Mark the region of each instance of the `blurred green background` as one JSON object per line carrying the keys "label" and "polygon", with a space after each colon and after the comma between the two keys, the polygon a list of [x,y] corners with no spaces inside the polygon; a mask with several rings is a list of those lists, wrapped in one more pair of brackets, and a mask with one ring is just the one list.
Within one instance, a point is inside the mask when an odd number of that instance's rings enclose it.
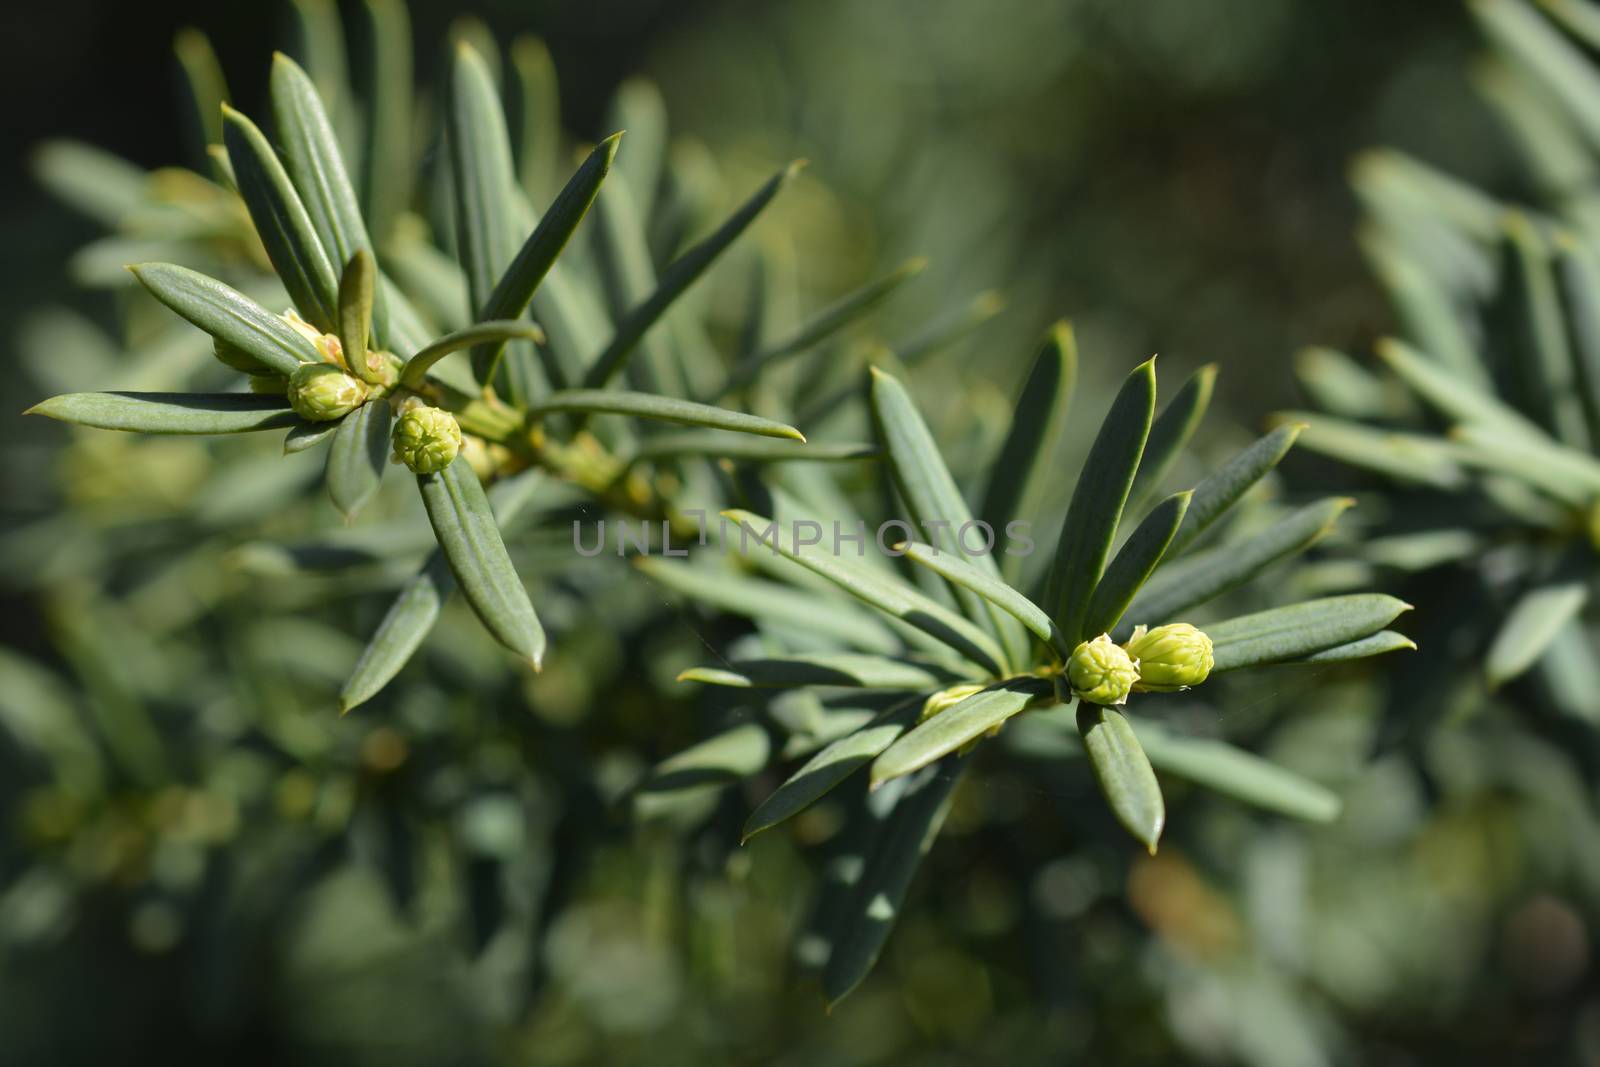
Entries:
{"label": "blurred green background", "polygon": [[[241,1063],[553,1063],[1240,1062],[1254,1064],[1600,1062],[1600,999],[1590,959],[1600,886],[1591,738],[1539,739],[1500,707],[1404,750],[1372,756],[1381,681],[1329,671],[1309,703],[1286,681],[1190,716],[1227,725],[1345,795],[1342,822],[1313,831],[1194,796],[1156,860],[1142,857],[1080,810],[1091,797],[1043,756],[965,790],[876,975],[830,1017],[787,960],[827,815],[737,848],[748,796],[729,789],[686,825],[636,825],[618,799],[644,767],[705,733],[704,709],[669,680],[702,646],[693,626],[663,626],[651,596],[578,576],[549,610],[569,631],[563,659],[535,682],[510,676],[466,627],[442,626],[430,662],[389,699],[335,721],[327,699],[373,620],[373,604],[345,604],[295,621],[330,590],[251,586],[226,566],[248,536],[295,529],[273,498],[224,500],[197,518],[148,490],[208,484],[210,453],[89,447],[65,453],[54,427],[0,420],[5,541],[0,753],[0,1062],[143,1063],[195,1054]],[[1223,438],[1296,401],[1287,356],[1312,341],[1359,349],[1393,323],[1357,252],[1346,164],[1362,147],[1395,144],[1508,196],[1521,178],[1465,75],[1476,41],[1458,4],[1247,0],[817,0],[455,4],[417,1],[418,80],[433,82],[450,21],[476,13],[502,34],[532,30],[551,45],[568,129],[598,137],[611,91],[634,73],[660,84],[675,132],[703,140],[736,189],[793,155],[811,159],[810,180],[784,209],[804,290],[826,299],[916,254],[932,263],[880,316],[879,333],[896,337],[983,289],[1003,293],[1006,313],[927,370],[952,414],[1008,395],[1042,326],[1065,314],[1078,326],[1091,402],[1149,352],[1162,352],[1167,380],[1218,360]],[[239,100],[260,101],[271,43],[285,40],[278,4],[56,2],[0,12],[8,100],[1,339],[8,369],[42,306],[71,306],[110,324],[115,298],[72,285],[70,257],[96,230],[39,191],[27,169],[31,147],[44,137],[79,137],[152,168],[184,158],[170,41],[188,23],[211,33]],[[4,376],[0,402],[19,412],[45,389],[21,370]],[[183,569],[152,565],[169,545],[206,545]],[[615,609],[599,620],[583,612],[591,589]]]}

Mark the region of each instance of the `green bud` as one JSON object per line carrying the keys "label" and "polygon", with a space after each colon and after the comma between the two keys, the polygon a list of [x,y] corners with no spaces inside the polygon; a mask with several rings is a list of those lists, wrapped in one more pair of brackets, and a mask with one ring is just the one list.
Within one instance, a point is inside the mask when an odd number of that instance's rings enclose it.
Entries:
{"label": "green bud", "polygon": [[952,707],[986,688],[985,683],[961,683],[933,694],[926,699],[919,716],[919,722],[924,721]]}
{"label": "green bud", "polygon": [[287,395],[292,409],[303,418],[312,421],[329,421],[343,417],[362,405],[368,398],[368,390],[365,384],[329,363],[301,365],[289,380]]}
{"label": "green bud", "polygon": [[372,379],[371,384],[376,388],[386,392],[393,389],[398,380],[402,364],[398,357],[387,351],[369,349],[367,359],[368,377]]}
{"label": "green bud", "polygon": [[462,435],[456,419],[450,412],[418,403],[408,403],[395,423],[392,436],[393,458],[417,474],[430,474],[440,472],[454,460],[462,445]]}
{"label": "green bud", "polygon": [[298,314],[292,307],[279,316],[286,323],[311,342],[325,362],[341,367],[345,367],[341,342],[336,334],[324,334]]}
{"label": "green bud", "polygon": [[1068,661],[1067,674],[1075,696],[1084,702],[1104,706],[1123,705],[1139,678],[1138,664],[1105,633],[1091,640],[1079,643]]}
{"label": "green bud", "polygon": [[1125,647],[1138,666],[1137,691],[1169,692],[1188,688],[1204,682],[1213,667],[1213,648],[1211,640],[1204,632],[1187,623],[1175,623],[1148,629],[1143,626],[1137,627]]}
{"label": "green bud", "polygon": [[270,373],[270,369],[255,357],[232,343],[219,339],[214,339],[213,351],[218,361],[232,369],[248,374],[263,375]]}

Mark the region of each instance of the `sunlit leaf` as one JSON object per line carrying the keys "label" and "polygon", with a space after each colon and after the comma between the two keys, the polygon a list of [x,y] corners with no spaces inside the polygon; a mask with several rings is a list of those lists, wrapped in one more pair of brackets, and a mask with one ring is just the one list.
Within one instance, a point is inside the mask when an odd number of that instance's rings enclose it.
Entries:
{"label": "sunlit leaf", "polygon": [[1546,436],[1538,427],[1494,396],[1447,369],[1431,362],[1402,342],[1387,338],[1377,342],[1376,351],[1379,358],[1409,385],[1422,400],[1448,417],[1470,424],[1482,424],[1538,438]]}
{"label": "sunlit leaf", "polygon": [[529,416],[536,418],[554,412],[579,412],[623,415],[804,442],[804,436],[796,428],[766,418],[665,396],[605,389],[560,390],[543,397],[529,409]]}
{"label": "sunlit leaf", "polygon": [[1304,427],[1291,423],[1277,428],[1242,451],[1195,487],[1179,529],[1166,549],[1168,558],[1176,558],[1277,465],[1293,445]]}
{"label": "sunlit leaf", "polygon": [[285,168],[300,196],[323,247],[336,266],[350,262],[359,251],[371,254],[371,241],[329,115],[310,77],[288,55],[275,54],[269,83],[275,133]]}
{"label": "sunlit leaf", "polygon": [[991,672],[999,675],[1004,657],[992,638],[978,627],[904,583],[843,557],[817,551],[801,552],[782,523],[765,519],[746,511],[730,510],[722,514],[737,525],[740,552],[773,552],[826,579],[866,603],[944,643]]}
{"label": "sunlit leaf", "polygon": [[488,500],[470,466],[459,458],[437,474],[416,475],[430,521],[453,575],[479,619],[498,641],[538,669],[545,649],[545,635],[521,579],[510,562]]}
{"label": "sunlit leaf", "polygon": [[1009,614],[1041,640],[1054,646],[1061,656],[1068,655],[1071,650],[1057,632],[1053,622],[1043,610],[1001,580],[983,572],[948,552],[941,552],[929,545],[917,543],[900,546],[907,558],[936,572],[954,584],[980,597]]}
{"label": "sunlit leaf", "polygon": [[293,426],[300,421],[281,396],[268,396],[243,393],[207,394],[171,393],[92,392],[64,394],[39,403],[25,412],[90,427],[143,433],[188,435],[227,434]]}
{"label": "sunlit leaf", "polygon": [[561,119],[556,74],[548,49],[541,39],[523,34],[513,41],[510,49],[511,67],[518,91],[516,95],[519,117],[516,155],[519,180],[531,198],[539,203],[554,192],[558,165],[561,154]]}
{"label": "sunlit leaf", "polygon": [[1117,820],[1154,855],[1165,821],[1164,799],[1149,760],[1136,735],[1124,716],[1110,708],[1081,704],[1077,713],[1078,728],[1100,789]]}
{"label": "sunlit leaf", "polygon": [[1191,440],[1208,410],[1214,388],[1217,371],[1216,364],[1207,364],[1194,373],[1153,421],[1143,457],[1130,494],[1130,500],[1136,505],[1146,500],[1159,489],[1165,476]]}
{"label": "sunlit leaf", "polygon": [[515,320],[479,322],[436,339],[407,360],[400,373],[400,382],[404,387],[415,388],[422,384],[428,372],[446,355],[494,342],[518,338],[538,341],[543,339],[543,334],[539,327],[529,322]]}
{"label": "sunlit leaf", "polygon": [[[480,315],[481,319],[512,319],[523,313],[594,201],[617,153],[621,132],[605,139],[593,150],[565,186],[518,251],[482,305]],[[480,369],[480,380],[499,355],[497,348],[491,344],[473,355]]]}
{"label": "sunlit leaf", "polygon": [[718,395],[725,396],[759,377],[768,367],[811,349],[880,305],[906,282],[922,273],[926,266],[926,259],[917,258],[908,261],[889,274],[846,294],[808,318],[789,335],[767,345],[743,358],[720,389]]}
{"label": "sunlit leaf", "polygon": [[745,617],[805,628],[813,627],[820,611],[827,615],[828,633],[859,650],[890,655],[900,650],[900,642],[883,622],[857,608],[853,601],[822,603],[815,595],[784,584],[650,556],[638,556],[633,561],[635,566],[659,583],[708,606]]}
{"label": "sunlit leaf", "polygon": [[[1075,387],[1078,369],[1078,352],[1070,323],[1057,322],[1050,330],[1017,397],[1008,433],[991,465],[980,514],[993,531],[1004,531],[1013,520],[1029,518],[1048,479],[1055,471],[1055,461]],[[1014,580],[1021,560],[1013,557],[1001,560],[1002,573]]]}
{"label": "sunlit leaf", "polygon": [[[992,553],[997,537],[995,531],[978,526],[938,451],[938,446],[905,387],[896,378],[873,367],[870,404],[888,456],[891,474],[915,529],[925,531],[934,550],[954,556],[982,575],[999,582],[999,570]],[[961,582],[953,583],[965,615],[997,636],[1010,663],[1023,664],[1029,647],[1016,618]]]}
{"label": "sunlit leaf", "polygon": [[720,457],[758,463],[804,462],[832,462],[881,458],[882,453],[877,446],[869,443],[823,442],[803,442],[780,438],[766,438],[747,435],[730,436],[720,432],[680,431],[653,435],[640,441],[632,453],[633,459],[644,459],[694,455]]}
{"label": "sunlit leaf", "polygon": [[681,255],[662,272],[656,290],[622,320],[610,342],[584,374],[583,383],[589,389],[604,386],[620,370],[643,336],[690,285],[741,235],[800,169],[801,164],[795,163],[776,174],[713,233]]}
{"label": "sunlit leaf", "polygon": [[336,330],[338,278],[329,252],[319,237],[308,211],[267,139],[246,116],[224,105],[224,142],[242,196],[276,273],[302,316],[327,334]]}
{"label": "sunlit leaf", "polygon": [[1300,509],[1254,536],[1179,558],[1157,571],[1123,615],[1137,624],[1155,625],[1178,620],[1180,614],[1243,584],[1279,560],[1304,551],[1331,531],[1339,516],[1355,502],[1349,498],[1328,498]]}
{"label": "sunlit leaf", "polygon": [[1279,412],[1273,419],[1282,423],[1280,431],[1299,430],[1298,443],[1303,448],[1351,465],[1369,470],[1404,483],[1422,484],[1444,489],[1458,489],[1466,484],[1467,477],[1459,462],[1458,450],[1445,440],[1379,428],[1344,419],[1303,412]]}
{"label": "sunlit leaf", "polygon": [[[403,668],[432,629],[447,597],[456,589],[455,578],[441,548],[435,547],[419,570],[402,586],[340,691],[341,715],[372,698]],[[544,482],[539,471],[531,471],[497,483],[488,493],[497,523],[511,523]]]}
{"label": "sunlit leaf", "polygon": [[1069,647],[1086,637],[1084,630],[1092,594],[1103,573],[1127,498],[1138,468],[1153,416],[1156,388],[1154,359],[1139,365],[1126,380],[1107,413],[1081,472],[1066,516],[1050,574],[1048,603],[1053,604],[1056,622]]}
{"label": "sunlit leaf", "polygon": [[340,280],[338,333],[346,366],[366,382],[380,382],[382,366],[376,358],[369,359],[368,341],[371,335],[375,281],[375,266],[369,253],[360,250],[351,258]]}
{"label": "sunlit leaf", "polygon": [[1251,614],[1208,625],[1204,629],[1213,641],[1214,671],[1218,673],[1259,664],[1286,661],[1350,643],[1380,631],[1412,606],[1384,594],[1354,594],[1325,598]]}
{"label": "sunlit leaf", "polygon": [[973,695],[941,711],[907,731],[873,761],[870,779],[874,788],[888,781],[919,770],[999,727],[1008,719],[1022,711],[1037,697],[1049,691],[1049,683],[1030,679],[1009,682]]}
{"label": "sunlit leaf", "polygon": [[132,265],[130,271],[158,300],[200,329],[238,348],[280,374],[289,375],[304,362],[319,362],[322,357],[314,345],[277,315],[218,280],[174,264],[148,263]]}
{"label": "sunlit leaf", "polygon": [[1090,603],[1084,629],[1090,636],[1105,633],[1114,628],[1163,558],[1189,507],[1192,493],[1187,491],[1165,498],[1137,527],[1112,560],[1096,587]]}

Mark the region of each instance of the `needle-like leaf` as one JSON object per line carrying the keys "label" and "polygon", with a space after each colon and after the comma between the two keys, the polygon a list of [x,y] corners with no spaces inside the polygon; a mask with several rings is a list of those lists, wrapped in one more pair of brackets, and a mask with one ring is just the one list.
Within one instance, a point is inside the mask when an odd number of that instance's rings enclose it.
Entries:
{"label": "needle-like leaf", "polygon": [[447,355],[493,342],[519,338],[537,341],[543,340],[543,334],[538,326],[529,322],[512,320],[508,321],[483,321],[446,335],[437,339],[419,351],[406,362],[400,374],[400,384],[408,388],[416,388],[421,385],[430,369]]}
{"label": "needle-like leaf", "polygon": [[1113,709],[1081,703],[1077,713],[1077,724],[1093,771],[1101,790],[1118,821],[1154,855],[1165,821],[1164,800],[1148,757],[1125,717]]}
{"label": "needle-like leaf", "polygon": [[[1284,423],[1278,430],[1301,429],[1296,440],[1300,447],[1350,465],[1366,469],[1403,483],[1427,485],[1442,489],[1458,489],[1467,483],[1467,475],[1458,461],[1462,458],[1450,442],[1438,438],[1392,431],[1344,419],[1297,411],[1287,411],[1273,415],[1273,421]],[[1186,547],[1193,540],[1180,531],[1179,541]]]}
{"label": "needle-like leaf", "polygon": [[318,362],[322,358],[314,345],[277,315],[216,279],[174,264],[145,262],[128,268],[152,295],[185,319],[214,337],[242,350],[271,369],[287,376],[305,362]]}
{"label": "needle-like leaf", "polygon": [[663,271],[655,291],[623,319],[610,342],[584,374],[583,383],[588,389],[605,386],[622,367],[643,336],[690,285],[741,235],[800,169],[802,164],[797,161],[775,175],[713,233],[684,253]]}
{"label": "needle-like leaf", "polygon": [[1355,594],[1320,599],[1243,616],[1205,626],[1213,643],[1214,673],[1263,664],[1292,660],[1353,642],[1377,633],[1412,606],[1384,594]]}
{"label": "needle-like leaf", "polygon": [[1050,691],[1049,683],[1038,679],[1023,679],[1011,681],[975,694],[921,722],[901,736],[873,761],[871,772],[871,788],[877,788],[889,781],[918,770],[996,729],[1008,719],[1024,710],[1035,698]]}
{"label": "needle-like leaf", "polygon": [[1086,634],[1095,635],[1108,632],[1115,627],[1141,588],[1161,562],[1185,516],[1193,493],[1187,491],[1166,498],[1144,519],[1115,556],[1097,585],[1090,603],[1084,629]]}
{"label": "needle-like leaf", "polygon": [[1093,591],[1101,578],[1132,483],[1138,468],[1153,417],[1156,388],[1154,359],[1139,365],[1126,380],[1108,412],[1088,456],[1069,505],[1050,574],[1048,603],[1054,606],[1054,618],[1069,647],[1085,638],[1084,628]]}
{"label": "needle-like leaf", "polygon": [[1176,558],[1281,461],[1304,429],[1304,425],[1291,423],[1277,428],[1242,451],[1195,488],[1178,530],[1167,548],[1167,558]]}
{"label": "needle-like leaf", "polygon": [[[406,582],[370,639],[340,693],[341,715],[372,698],[404,667],[432,629],[447,598],[457,587],[444,551],[436,546],[418,572]],[[497,524],[509,523],[529,504],[544,482],[540,472],[533,470],[495,484],[488,494]]]}
{"label": "needle-like leaf", "polygon": [[769,419],[675,398],[607,389],[584,389],[553,392],[528,409],[530,417],[537,418],[553,412],[575,412],[625,415],[803,442],[805,437],[796,428]]}
{"label": "needle-like leaf", "polygon": [[1337,819],[1342,806],[1339,797],[1323,786],[1225,742],[1206,738],[1184,737],[1153,724],[1142,723],[1136,732],[1150,763],[1160,771],[1265,810],[1295,818],[1324,823]]}
{"label": "needle-like leaf", "polygon": [[185,435],[227,434],[293,426],[300,421],[281,396],[268,396],[243,393],[206,394],[172,393],[93,392],[64,394],[39,403],[25,412],[90,427],[142,433]]}
{"label": "needle-like leaf", "polygon": [[907,558],[941,575],[953,584],[969,591],[1008,613],[1041,640],[1054,646],[1063,657],[1070,654],[1071,648],[1066,646],[1048,615],[1024,595],[998,578],[984,572],[948,552],[941,552],[932,546],[920,543],[911,543],[898,546]]}
{"label": "needle-like leaf", "polygon": [[[515,179],[504,115],[495,85],[483,57],[470,45],[459,41],[451,69],[446,130],[456,201],[457,249],[467,280],[472,309],[487,308],[495,287],[517,255],[526,209]],[[484,347],[482,357],[474,361],[474,373],[481,385],[490,385],[495,368],[486,360],[491,351]]]}
{"label": "needle-like leaf", "polygon": [[722,515],[738,525],[739,551],[772,551],[839,586],[862,601],[948,645],[988,671],[999,675],[1004,657],[991,637],[972,623],[900,581],[841,556],[799,550],[783,523],[761,518],[746,511],[730,510]]}
{"label": "needle-like leaf", "polygon": [[809,350],[880,305],[906,282],[922,273],[928,262],[920,257],[909,260],[889,274],[846,294],[814,314],[783,339],[772,343],[743,358],[718,391],[719,396],[727,396],[754,380],[768,367]]}
{"label": "needle-like leaf", "polygon": [[853,653],[814,653],[808,654],[735,661],[723,668],[695,667],[682,672],[677,680],[740,688],[788,688],[806,686],[835,686],[877,689],[933,689],[957,679],[937,666]]}
{"label": "needle-like leaf", "polygon": [[1194,373],[1153,422],[1143,457],[1129,498],[1136,507],[1158,491],[1163,479],[1196,432],[1208,409],[1214,388],[1217,369],[1216,364],[1207,364]]}
{"label": "needle-like leaf", "polygon": [[371,334],[375,281],[375,265],[370,254],[362,249],[348,261],[340,281],[338,332],[346,364],[359,378],[370,383],[380,381],[382,368],[375,358],[369,358],[368,340]]}
{"label": "needle-like leaf", "polygon": [[759,805],[746,821],[742,835],[745,841],[808,807],[857,770],[869,763],[892,744],[915,722],[921,701],[920,696],[888,710],[853,732],[828,744],[814,755]]}
{"label": "needle-like leaf", "polygon": [[653,435],[640,441],[631,455],[634,460],[682,456],[713,456],[758,463],[807,462],[832,462],[881,458],[882,452],[874,444],[839,442],[801,442],[777,438],[759,438],[748,435],[733,437],[717,432],[682,431]]}
{"label": "needle-like leaf", "polygon": [[288,455],[308,450],[329,439],[336,433],[343,419],[324,422],[302,422],[291,428],[286,436],[284,444],[284,453]]}
{"label": "needle-like leaf", "polygon": [[[519,250],[481,307],[480,317],[484,319],[513,319],[522,314],[593,203],[615,159],[622,134],[618,132],[603,140],[589,155],[565,186]],[[500,346],[490,344],[474,353],[474,363],[481,381],[500,356]]]}
{"label": "needle-like leaf", "polygon": [[371,45],[366,97],[370,110],[365,127],[364,166],[360,177],[363,211],[372,231],[385,243],[397,217],[411,202],[414,167],[412,137],[414,83],[410,18],[403,0],[364,0],[363,5]]}
{"label": "needle-like leaf", "polygon": [[[1052,326],[1017,397],[1009,431],[992,465],[979,515],[994,530],[1003,530],[1011,521],[1027,517],[1047,477],[1052,471],[1076,383],[1079,359],[1071,324],[1063,321]],[[1016,574],[1005,565],[1009,560],[1001,562],[1008,579]]]}
{"label": "needle-like leaf", "polygon": [[690,564],[675,563],[659,557],[639,556],[632,561],[641,571],[668,588],[717,609],[761,621],[800,627],[812,627],[819,609],[828,613],[830,634],[849,646],[868,652],[891,655],[901,650],[901,643],[885,624],[856,606],[855,601],[820,602],[816,594],[800,591],[792,586]]}
{"label": "needle-like leaf", "polygon": [[273,59],[270,86],[274,130],[285,168],[299,194],[324,249],[336,264],[347,264],[359,252],[371,253],[371,243],[331,120],[311,78],[288,56],[278,52]]}
{"label": "needle-like leaf", "polygon": [[[935,551],[951,554],[977,572],[999,583],[999,569],[992,555],[997,532],[978,525],[942,459],[938,447],[909,394],[899,380],[873,366],[870,399],[873,414],[885,446],[894,482],[916,528],[926,531]],[[961,583],[953,583],[965,616],[997,636],[1009,662],[1020,668],[1028,653],[1028,642],[1016,619]]]}
{"label": "needle-like leaf", "polygon": [[1492,395],[1444,367],[1434,364],[1403,343],[1392,339],[1383,339],[1375,346],[1378,357],[1411,387],[1422,400],[1448,417],[1469,424],[1482,424],[1538,438],[1546,436],[1540,428]]}
{"label": "needle-like leaf", "polygon": [[1274,563],[1308,548],[1330,532],[1339,516],[1355,503],[1351,498],[1325,498],[1307,506],[1250,538],[1228,543],[1175,561],[1157,571],[1135,598],[1123,617],[1137,624],[1157,625],[1178,620],[1179,615],[1246,582]]}
{"label": "needle-like leaf", "polygon": [[513,41],[510,49],[511,67],[516,82],[519,117],[516,155],[519,179],[527,194],[536,202],[541,202],[554,192],[561,145],[561,118],[556,73],[548,49],[543,41],[530,35],[521,35]]}
{"label": "needle-like leaf", "polygon": [[326,334],[336,330],[338,278],[328,251],[319,237],[304,203],[265,136],[247,117],[224,104],[224,143],[243,199],[276,273],[301,314]]}
{"label": "needle-like leaf", "polygon": [[424,503],[440,546],[461,589],[480,620],[498,641],[538,669],[545,649],[545,635],[524,586],[508,556],[487,498],[470,466],[459,458],[440,473],[416,476]]}

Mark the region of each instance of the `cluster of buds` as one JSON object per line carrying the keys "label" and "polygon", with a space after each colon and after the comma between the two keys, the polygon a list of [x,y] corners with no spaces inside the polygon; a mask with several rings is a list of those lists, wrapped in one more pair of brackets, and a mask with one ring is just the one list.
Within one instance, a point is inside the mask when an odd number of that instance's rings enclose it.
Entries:
{"label": "cluster of buds", "polygon": [[449,466],[461,449],[463,440],[458,422],[450,412],[428,405],[413,397],[403,402],[392,432],[393,459],[417,474],[435,474]]}
{"label": "cluster of buds", "polygon": [[1069,660],[1065,674],[1075,696],[1082,702],[1104,706],[1123,705],[1131,692],[1172,692],[1198,685],[1208,677],[1214,663],[1211,639],[1202,631],[1186,622],[1153,627],[1138,626],[1126,644],[1118,645],[1106,633],[1078,645]]}
{"label": "cluster of buds", "polygon": [[367,384],[331,363],[306,363],[297,368],[289,379],[286,392],[291,408],[304,419],[311,421],[329,421],[341,418],[358,408],[368,400],[371,394]]}
{"label": "cluster of buds", "polygon": [[[320,331],[291,308],[279,317],[311,343],[321,361],[301,363],[287,378],[236,346],[220,339],[213,344],[216,358],[225,365],[248,375],[252,393],[285,395],[294,413],[311,422],[329,422],[345,417],[367,403],[385,398],[398,382],[400,362],[391,352],[369,350],[365,368],[351,367],[338,335]],[[463,435],[455,416],[412,396],[399,404],[391,436],[393,460],[418,474],[434,474],[446,469],[463,449]],[[492,466],[493,457],[483,454],[472,457],[485,466]],[[480,453],[484,452],[483,443],[473,439]]]}
{"label": "cluster of buds", "polygon": [[355,374],[347,363],[342,345],[337,335],[322,332],[291,309],[280,316],[288,325],[309,340],[321,358],[320,362],[304,363],[286,378],[235,345],[222,340],[214,341],[214,354],[220,363],[250,376],[249,387],[253,393],[285,395],[296,414],[309,421],[322,422],[339,419],[369,401],[386,395],[398,379],[399,362],[391,353],[375,350],[369,353],[365,373]]}

